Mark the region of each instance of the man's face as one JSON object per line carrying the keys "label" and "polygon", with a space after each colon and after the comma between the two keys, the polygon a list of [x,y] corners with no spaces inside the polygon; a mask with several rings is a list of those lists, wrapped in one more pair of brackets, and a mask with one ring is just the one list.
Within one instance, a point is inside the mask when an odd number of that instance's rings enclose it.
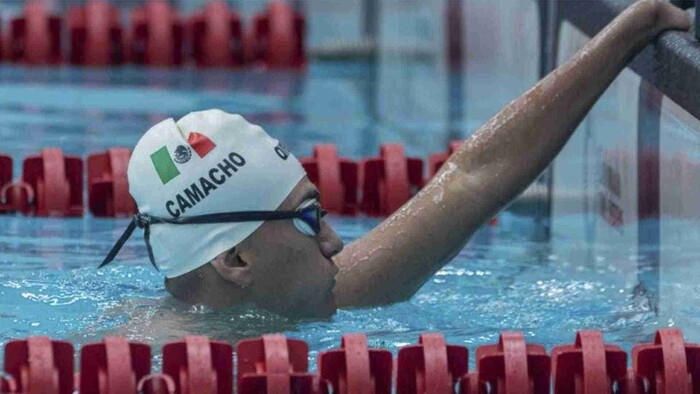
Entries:
{"label": "man's face", "polygon": [[[336,309],[333,293],[335,278],[338,270],[331,258],[342,250],[343,242],[324,219],[321,223],[321,231],[315,236],[306,235],[298,229],[291,220],[265,222],[246,242],[246,248],[251,259],[252,284],[250,290],[253,300],[260,306],[275,312],[287,315],[304,316],[331,316]],[[317,189],[305,176],[298,184],[278,209],[286,211],[295,210],[301,205],[310,200],[317,200],[319,196]]]}

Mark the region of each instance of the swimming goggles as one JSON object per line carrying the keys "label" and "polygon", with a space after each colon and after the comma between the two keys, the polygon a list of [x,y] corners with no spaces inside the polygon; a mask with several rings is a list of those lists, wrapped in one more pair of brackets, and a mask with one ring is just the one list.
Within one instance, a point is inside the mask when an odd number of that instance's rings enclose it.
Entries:
{"label": "swimming goggles", "polygon": [[321,208],[317,200],[308,200],[293,211],[252,211],[230,212],[172,218],[158,217],[140,213],[135,215],[127,228],[112,248],[98,268],[101,268],[111,263],[137,227],[144,229],[144,235],[151,264],[157,269],[150,243],[150,226],[158,224],[184,225],[191,224],[206,224],[227,223],[269,221],[292,220],[296,228],[305,235],[316,236],[321,230],[321,220],[328,213]]}

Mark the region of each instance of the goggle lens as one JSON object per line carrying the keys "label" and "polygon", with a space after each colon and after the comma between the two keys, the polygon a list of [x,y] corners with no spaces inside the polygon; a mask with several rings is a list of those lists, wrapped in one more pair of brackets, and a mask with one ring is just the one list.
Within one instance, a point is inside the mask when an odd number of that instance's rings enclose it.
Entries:
{"label": "goggle lens", "polygon": [[297,210],[302,214],[303,218],[297,218],[293,219],[293,223],[299,231],[308,236],[315,236],[320,232],[321,220],[326,214],[321,208],[317,200],[309,200],[301,205]]}

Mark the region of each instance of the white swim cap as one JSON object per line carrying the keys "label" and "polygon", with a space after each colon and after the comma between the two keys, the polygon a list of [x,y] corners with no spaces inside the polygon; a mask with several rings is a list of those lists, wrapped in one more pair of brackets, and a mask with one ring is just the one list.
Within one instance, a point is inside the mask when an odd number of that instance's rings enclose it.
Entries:
{"label": "white swim cap", "polygon": [[[134,148],[128,167],[129,189],[137,204],[139,213],[160,217],[171,218],[238,211],[275,211],[305,174],[300,162],[260,127],[249,123],[239,115],[228,114],[218,109],[191,113],[176,122],[172,119],[164,120],[147,131]],[[176,277],[196,269],[241,242],[258,228],[263,222],[245,222],[239,223],[174,225],[166,223],[150,226],[150,243],[155,264],[166,277]]]}

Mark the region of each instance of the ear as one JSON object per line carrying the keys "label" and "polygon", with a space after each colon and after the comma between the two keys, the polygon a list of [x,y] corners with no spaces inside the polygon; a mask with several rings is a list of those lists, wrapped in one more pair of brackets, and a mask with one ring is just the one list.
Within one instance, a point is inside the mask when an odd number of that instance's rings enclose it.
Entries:
{"label": "ear", "polygon": [[250,264],[242,257],[239,248],[233,248],[217,256],[211,263],[211,264],[219,275],[226,280],[235,284],[242,288],[249,287],[252,283],[252,274],[250,268]]}

